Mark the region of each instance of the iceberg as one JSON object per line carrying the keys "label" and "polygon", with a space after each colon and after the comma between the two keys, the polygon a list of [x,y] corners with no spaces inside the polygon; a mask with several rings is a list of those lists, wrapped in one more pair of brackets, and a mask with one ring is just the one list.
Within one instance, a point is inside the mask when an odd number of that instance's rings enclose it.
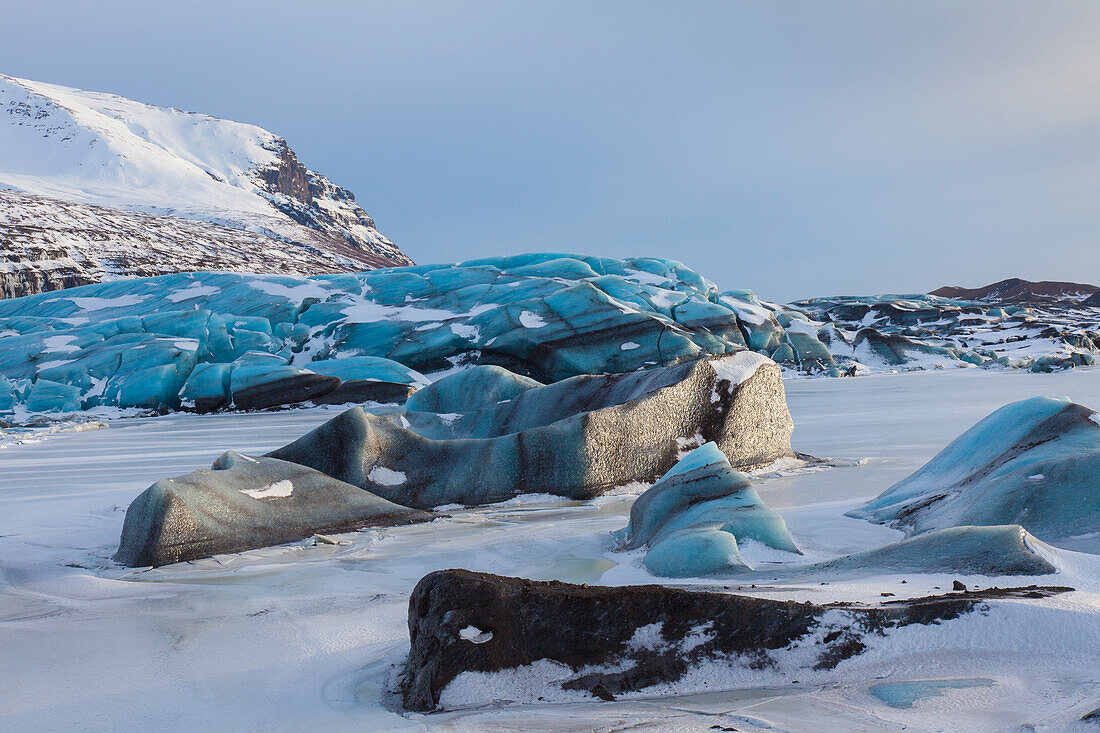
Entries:
{"label": "iceberg", "polygon": [[610,699],[755,687],[811,679],[817,682],[850,681],[852,663],[865,653],[877,660],[917,643],[924,652],[959,653],[959,630],[947,624],[975,611],[988,611],[990,602],[998,598],[1041,599],[1073,588],[1033,586],[909,599],[873,607],[850,604],[822,605],[656,585],[624,586],[577,585],[555,581],[544,582],[455,569],[432,572],[420,579],[410,597],[408,611],[410,647],[400,684],[404,708],[417,711],[491,704],[500,696],[511,700]]}
{"label": "iceberg", "polygon": [[426,508],[453,503],[473,505],[502,501],[526,493],[548,493],[584,500],[631,482],[653,482],[674,465],[684,450],[712,441],[733,467],[756,468],[793,454],[789,445],[793,426],[786,404],[779,367],[761,355],[745,352],[623,374],[580,376],[543,386],[493,367],[455,373],[414,394],[406,408],[431,407],[447,412],[406,411],[392,416],[379,416],[355,407],[268,456],[305,465],[404,505]]}
{"label": "iceberg", "polygon": [[129,504],[115,560],[127,566],[155,566],[279,544],[310,537],[314,533],[348,531],[367,526],[408,524],[433,519],[432,514],[398,505],[309,468],[269,458],[256,458],[230,451],[220,456],[209,470],[198,470],[186,475],[157,481]]}
{"label": "iceberg", "polygon": [[672,577],[696,577],[728,572],[732,566],[745,565],[739,554],[738,539],[750,539],[777,550],[800,554],[781,517],[765,506],[746,475],[734,470],[726,457],[712,441],[685,455],[657,482],[637,498],[631,508],[629,525],[615,534],[621,550],[647,548],[643,563],[653,575]]}
{"label": "iceberg", "polygon": [[1086,550],[1100,547],[1100,415],[1065,398],[1036,397],[1005,405],[968,430],[916,472],[848,515],[898,527],[912,534],[965,525],[1019,525],[1044,542]]}

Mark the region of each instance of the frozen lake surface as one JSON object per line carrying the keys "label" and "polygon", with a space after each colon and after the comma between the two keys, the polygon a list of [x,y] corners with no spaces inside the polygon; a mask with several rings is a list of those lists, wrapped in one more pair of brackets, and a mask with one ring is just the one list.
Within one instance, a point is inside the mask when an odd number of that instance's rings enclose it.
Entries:
{"label": "frozen lake surface", "polygon": [[[184,415],[113,421],[104,429],[46,435],[36,442],[0,442],[0,631],[1,730],[276,730],[465,729],[526,730],[711,729],[875,730],[1000,729],[1028,724],[1059,730],[1100,704],[1100,568],[1093,556],[1067,552],[1064,573],[1043,578],[962,579],[977,586],[1055,583],[1079,589],[1044,601],[1003,601],[913,638],[904,654],[873,653],[840,665],[830,679],[728,691],[703,691],[606,703],[508,704],[507,699],[428,715],[398,715],[385,707],[385,689],[407,649],[407,598],[418,579],[431,570],[454,567],[542,579],[612,584],[652,581],[633,558],[609,551],[609,531],[624,527],[633,495],[609,496],[588,503],[533,496],[490,507],[461,510],[435,523],[341,535],[346,544],[315,546],[306,542],[150,570],[130,570],[111,563],[128,502],[157,479],[208,466],[225,449],[258,454],[284,444],[338,413],[334,408],[251,414]],[[1037,395],[1063,396],[1100,409],[1100,369],[1041,374],[963,369],[843,379],[790,380],[786,384],[796,449],[819,456],[868,459],[864,464],[757,478],[762,499],[782,514],[792,534],[811,559],[828,558],[899,539],[900,532],[842,515],[913,471],[968,427],[1007,402]],[[919,597],[951,583],[952,576],[875,577],[743,590],[791,600],[878,602],[882,592]],[[894,691],[911,704],[896,706],[883,702],[882,689]]]}

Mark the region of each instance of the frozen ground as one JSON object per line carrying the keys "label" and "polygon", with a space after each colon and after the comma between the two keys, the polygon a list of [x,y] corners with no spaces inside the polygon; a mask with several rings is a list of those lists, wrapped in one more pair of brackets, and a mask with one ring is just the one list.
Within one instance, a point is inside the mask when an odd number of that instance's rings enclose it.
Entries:
{"label": "frozen ground", "polygon": [[[745,730],[874,730],[1005,729],[1027,724],[1060,730],[1100,703],[1100,570],[1094,557],[1067,552],[1062,575],[1036,579],[962,579],[981,586],[1048,582],[1076,586],[1079,591],[1042,601],[1006,601],[933,630],[868,655],[828,680],[604,703],[524,704],[493,703],[429,715],[401,717],[382,706],[383,689],[406,650],[406,601],[415,582],[430,570],[452,567],[577,582],[630,583],[649,579],[633,557],[610,553],[608,531],[624,527],[632,494],[583,503],[536,497],[488,508],[453,511],[451,517],[431,524],[342,535],[347,544],[296,544],[147,571],[131,571],[110,563],[128,501],[155,480],[207,465],[226,448],[255,453],[281,445],[336,413],[332,409],[111,421],[107,428],[0,440],[0,688],[0,730],[351,730],[389,729],[696,730],[724,726]],[[758,489],[766,504],[780,511],[800,546],[814,559],[838,555],[900,538],[895,530],[844,517],[843,513],[907,475],[973,423],[1004,403],[1034,395],[1066,395],[1087,406],[1100,407],[1100,369],[1043,374],[965,370],[787,382],[797,449],[821,456],[870,459],[863,465],[761,477]],[[952,576],[888,577],[743,589],[776,598],[878,602],[882,592],[916,596],[951,583]],[[946,649],[923,648],[933,638],[949,641]]]}

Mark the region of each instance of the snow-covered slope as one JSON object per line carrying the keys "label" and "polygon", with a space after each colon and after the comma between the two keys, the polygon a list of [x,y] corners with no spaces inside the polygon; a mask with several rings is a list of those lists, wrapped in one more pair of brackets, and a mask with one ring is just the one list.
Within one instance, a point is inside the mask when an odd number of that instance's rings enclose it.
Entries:
{"label": "snow-covered slope", "polygon": [[[104,276],[172,272],[195,267],[157,254],[140,273],[101,260],[104,242],[125,250],[132,241],[133,255],[147,254],[146,242],[171,227],[188,230],[188,221],[172,225],[161,220],[157,235],[142,234],[149,219],[126,219],[134,237],[122,236],[116,223],[129,212],[142,212],[217,225],[227,232],[221,238],[213,228],[201,227],[203,245],[189,246],[187,234],[172,240],[188,254],[212,259],[207,268],[272,271],[272,259],[258,260],[240,242],[262,242],[267,248],[292,251],[300,266],[275,270],[281,273],[308,273],[411,264],[409,258],[377,231],[371,218],[356,204],[353,195],[302,165],[283,138],[256,126],[135,102],[115,95],[83,91],[0,75],[0,187],[33,196],[3,195],[0,240],[8,271],[35,270],[34,261],[64,259],[91,263],[85,272],[76,273],[74,283],[95,282]],[[37,286],[29,283],[23,292],[35,292]]]}

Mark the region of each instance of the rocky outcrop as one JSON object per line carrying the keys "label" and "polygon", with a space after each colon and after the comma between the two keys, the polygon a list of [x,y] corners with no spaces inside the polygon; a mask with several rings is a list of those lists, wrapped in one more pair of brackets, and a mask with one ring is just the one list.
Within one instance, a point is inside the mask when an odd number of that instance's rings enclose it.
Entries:
{"label": "rocky outcrop", "polygon": [[262,272],[303,275],[356,271],[407,264],[409,259],[363,248],[335,233],[339,226],[333,221],[327,245],[315,231],[298,240],[285,240],[242,228],[160,214],[132,212],[110,207],[78,203],[0,189],[0,298],[11,298],[116,279],[120,275],[139,277],[202,270],[237,272]]}
{"label": "rocky outcrop", "polygon": [[393,503],[303,466],[267,458],[255,458],[230,451],[217,458],[210,470],[198,470],[181,477],[160,480],[139,495],[128,507],[116,560],[127,566],[156,566],[284,543],[311,536],[315,533],[347,531],[367,526],[398,525],[430,520],[433,515]]}
{"label": "rocky outcrop", "polygon": [[525,675],[526,695],[559,695],[564,690],[582,691],[602,700],[674,682],[706,663],[747,670],[778,670],[797,679],[816,671],[833,669],[842,661],[862,654],[874,640],[904,626],[936,624],[970,612],[986,599],[1000,597],[1042,597],[1069,588],[1028,588],[955,593],[873,607],[812,605],[713,592],[691,591],[655,585],[616,587],[582,586],[553,581],[541,582],[459,570],[443,570],[426,575],[415,587],[409,602],[410,652],[404,670],[402,693],[405,708],[421,711],[436,709],[448,686],[461,675],[500,672],[538,663],[551,666],[553,673],[540,681],[534,674]]}
{"label": "rocky outcrop", "polygon": [[[411,412],[395,421],[354,408],[268,456],[305,465],[405,505],[424,508],[453,503],[473,505],[505,500],[524,493],[548,493],[580,499],[594,497],[612,488],[638,481],[653,482],[674,465],[684,451],[712,440],[733,466],[750,470],[791,454],[790,441],[793,425],[786,405],[780,371],[774,363],[750,351],[625,374],[576,377],[550,385],[526,388],[509,400],[486,405],[478,392],[467,396],[468,411],[444,414]],[[439,397],[451,381],[463,386],[468,378],[461,373],[436,383],[423,403],[454,405],[453,396]]]}

